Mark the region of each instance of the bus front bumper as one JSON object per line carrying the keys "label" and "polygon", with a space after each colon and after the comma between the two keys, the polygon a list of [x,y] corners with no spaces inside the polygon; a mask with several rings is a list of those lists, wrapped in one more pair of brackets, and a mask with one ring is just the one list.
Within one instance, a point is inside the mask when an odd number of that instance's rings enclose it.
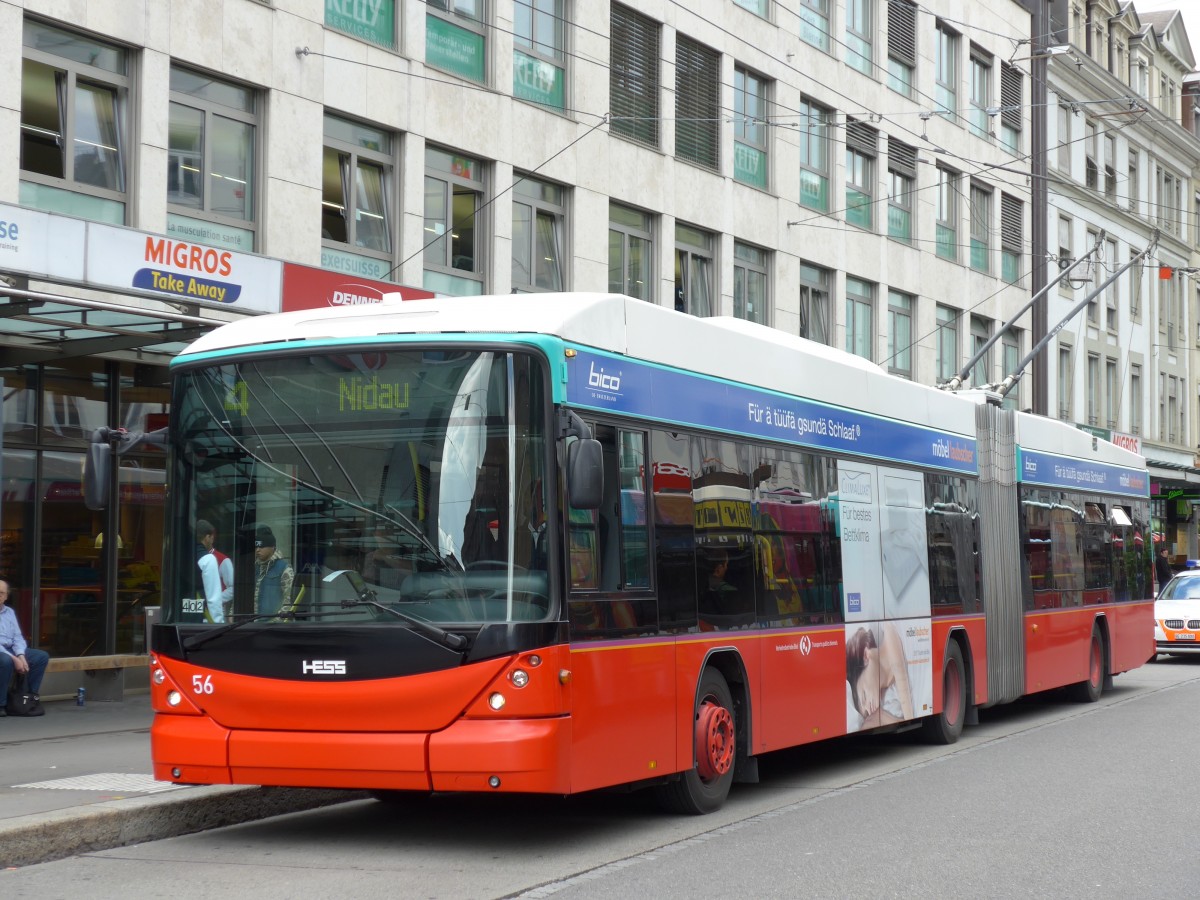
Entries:
{"label": "bus front bumper", "polygon": [[230,730],[203,716],[177,716],[157,714],[150,734],[155,779],[182,784],[248,784],[278,786],[420,791],[570,793],[570,717],[526,719],[460,719],[442,731],[431,733],[402,733]]}

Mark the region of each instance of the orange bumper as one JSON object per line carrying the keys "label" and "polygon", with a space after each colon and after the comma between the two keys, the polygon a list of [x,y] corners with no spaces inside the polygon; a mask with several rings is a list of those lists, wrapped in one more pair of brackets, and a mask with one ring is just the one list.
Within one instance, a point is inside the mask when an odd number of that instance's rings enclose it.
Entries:
{"label": "orange bumper", "polygon": [[177,783],[234,784],[361,789],[569,793],[570,718],[460,720],[436,733],[361,733],[230,730],[205,717],[157,714],[151,732],[155,779]]}

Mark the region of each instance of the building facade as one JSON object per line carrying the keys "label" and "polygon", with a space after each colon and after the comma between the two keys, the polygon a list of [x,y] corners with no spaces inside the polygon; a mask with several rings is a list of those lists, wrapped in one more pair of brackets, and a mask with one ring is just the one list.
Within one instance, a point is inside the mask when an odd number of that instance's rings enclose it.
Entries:
{"label": "building facade", "polygon": [[1150,461],[1157,533],[1178,559],[1198,556],[1191,498],[1200,501],[1200,470],[1196,466],[1200,406],[1195,385],[1198,312],[1194,260],[1199,236],[1194,201],[1200,145],[1195,129],[1187,127],[1183,100],[1185,80],[1195,67],[1195,59],[1179,12],[1138,13],[1134,3],[1099,2],[1060,4],[1061,18],[1048,68],[1049,255],[1059,270],[1093,250],[1091,259],[1048,293],[1050,327],[1062,320],[1114,275],[1117,279],[1078,311],[1055,338],[1048,354],[1052,403],[1050,414],[1136,448]]}
{"label": "building facade", "polygon": [[[901,376],[932,384],[953,378],[993,337],[998,339],[964,375],[969,384],[998,383],[1031,348],[1028,316],[1003,334],[1000,327],[1029,299],[1030,247],[1028,12],[1015,0],[966,3],[943,0],[723,0],[696,5],[660,0],[629,4],[570,0],[0,0],[0,221],[21,223],[19,240],[0,235],[0,272],[11,287],[0,330],[4,393],[2,568],[34,640],[60,656],[138,651],[142,610],[156,601],[164,463],[152,449],[125,461],[115,509],[95,515],[78,503],[78,462],[94,426],[155,427],[171,415],[164,367],[183,343],[223,320],[284,308],[320,277],[342,278],[327,302],[365,302],[392,284],[449,295],[567,290],[621,292],[695,315],[734,315],[852,351]],[[1156,363],[1146,356],[1144,410],[1153,410]],[[1131,225],[1116,251],[1141,246]],[[1025,404],[1023,383],[1006,402]]]}

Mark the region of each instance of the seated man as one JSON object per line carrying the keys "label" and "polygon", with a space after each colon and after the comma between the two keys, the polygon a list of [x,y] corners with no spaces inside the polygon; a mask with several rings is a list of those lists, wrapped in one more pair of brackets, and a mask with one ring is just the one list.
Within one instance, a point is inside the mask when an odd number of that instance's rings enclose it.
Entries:
{"label": "seated man", "polygon": [[[14,610],[7,606],[10,587],[7,581],[0,579],[0,696],[6,697],[8,687],[11,683],[14,675],[27,675],[27,688],[37,698],[49,657],[44,651],[28,647],[23,635]],[[0,715],[4,715],[3,705],[0,705]],[[37,714],[42,714],[39,703]]]}

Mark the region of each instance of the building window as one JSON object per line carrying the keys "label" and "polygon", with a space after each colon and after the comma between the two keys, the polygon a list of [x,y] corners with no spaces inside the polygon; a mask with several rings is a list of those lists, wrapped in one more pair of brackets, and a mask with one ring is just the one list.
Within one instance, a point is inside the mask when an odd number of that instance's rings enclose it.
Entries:
{"label": "building window", "polygon": [[343,261],[359,263],[350,270],[385,279],[392,268],[392,229],[390,221],[394,150],[390,133],[376,127],[347,120],[327,113],[324,117],[321,223],[323,267],[335,268]]}
{"label": "building window", "polygon": [[872,74],[873,63],[872,44],[872,0],[846,0],[846,63],[856,70],[868,75]]}
{"label": "building window", "polygon": [[[1002,345],[1002,377],[1007,378],[1015,373],[1020,362],[1020,334],[1011,329],[1003,334],[1001,341]],[[1006,409],[1020,409],[1020,388],[1021,382],[1017,381],[1002,402],[1002,407]]]}
{"label": "building window", "polygon": [[678,158],[687,160],[715,170],[719,164],[720,125],[722,120],[719,109],[720,75],[720,53],[679,34],[676,43],[676,104],[675,153]]}
{"label": "building window", "polygon": [[653,147],[659,146],[660,92],[659,63],[660,24],[628,8],[615,3],[611,7],[610,69],[610,107],[613,117],[610,123],[610,132]]}
{"label": "building window", "polygon": [[1142,388],[1142,366],[1134,364],[1130,368],[1130,421],[1129,428],[1131,434],[1137,435],[1141,434],[1142,428],[1143,407]]}
{"label": "building window", "polygon": [[1073,372],[1072,349],[1069,345],[1060,345],[1058,356],[1057,383],[1058,409],[1059,419],[1063,421],[1072,421],[1073,391],[1072,376]]}
{"label": "building window", "polygon": [[888,237],[911,244],[913,229],[912,221],[913,207],[913,194],[916,176],[916,148],[899,142],[892,138],[888,139]]}
{"label": "building window", "polygon": [[125,49],[34,21],[24,21],[20,125],[20,205],[113,224],[125,224],[127,199],[126,179],[129,115],[129,57]]}
{"label": "building window", "polygon": [[912,0],[891,0],[887,3],[888,45],[888,87],[907,97],[913,97],[913,85],[916,60],[916,40],[915,35],[917,6]]}
{"label": "building window", "polygon": [[1001,103],[1000,118],[1001,124],[1000,141],[1003,147],[1013,154],[1019,154],[1021,150],[1021,141],[1023,114],[1023,75],[1016,66],[1008,63],[1001,63]]}
{"label": "building window", "polygon": [[[1086,264],[1092,275],[1092,284],[1088,291],[1091,297],[1087,304],[1086,320],[1089,325],[1094,326],[1098,325],[1098,311],[1099,301],[1096,292],[1101,283],[1103,270],[1103,266],[1094,257]],[[1087,233],[1087,247],[1094,248],[1099,245],[1099,232],[1088,228]]]}
{"label": "building window", "polygon": [[1107,358],[1105,362],[1105,393],[1106,427],[1111,430],[1117,429],[1118,425],[1117,418],[1120,404],[1118,370],[1117,360]]}
{"label": "building window", "polygon": [[734,241],[734,316],[765,325],[769,324],[768,307],[769,300],[768,289],[768,254],[766,250],[740,241]]}
{"label": "building window", "polygon": [[1085,185],[1089,188],[1094,190],[1098,188],[1099,180],[1097,157],[1097,128],[1094,122],[1086,121],[1084,131],[1085,173]]}
{"label": "building window", "polygon": [[713,283],[715,238],[711,233],[677,222],[675,240],[675,307],[678,311],[701,317],[715,315]]}
{"label": "building window", "polygon": [[1059,103],[1057,110],[1057,128],[1058,134],[1057,167],[1062,174],[1069,175],[1070,171],[1071,145],[1071,107],[1064,103]]}
{"label": "building window", "polygon": [[845,218],[847,223],[868,230],[873,230],[873,211],[874,165],[877,152],[878,132],[873,128],[859,121],[848,119],[846,127],[846,187]]}
{"label": "building window", "polygon": [[801,0],[800,11],[800,37],[806,42],[828,53],[830,44],[830,31],[829,0]]}
{"label": "building window", "polygon": [[1089,353],[1086,362],[1086,387],[1087,425],[1098,426],[1099,404],[1099,355]]}
{"label": "building window", "polygon": [[[328,27],[393,51],[397,46],[396,33],[397,27],[396,0],[379,0],[370,4],[326,2],[324,24]],[[444,5],[431,2],[431,5]]]}
{"label": "building window", "polygon": [[1131,285],[1129,303],[1130,317],[1133,322],[1141,322],[1141,305],[1140,300],[1144,282],[1143,273],[1145,268],[1144,264],[1135,264],[1136,252],[1132,247],[1128,251],[1128,262],[1130,263],[1129,278]]}
{"label": "building window", "polygon": [[[972,315],[970,319],[971,344],[970,351],[972,359],[979,353],[990,338],[991,322],[979,316]],[[990,350],[978,358],[972,367],[970,376],[972,385],[979,387],[991,382],[991,358]]]}
{"label": "building window", "polygon": [[652,278],[653,242],[651,214],[610,202],[609,211],[609,292],[646,300],[653,300]]}
{"label": "building window", "polygon": [[958,364],[958,311],[952,308],[938,305],[936,311],[936,378],[939,383],[947,382],[957,374]]}
{"label": "building window", "polygon": [[1016,284],[1022,276],[1023,238],[1023,205],[1022,201],[1007,194],[1001,194],[1001,277],[1007,283]]}
{"label": "building window", "polygon": [[1140,202],[1139,169],[1139,151],[1131,147],[1128,151],[1128,169],[1127,186],[1129,209],[1134,215],[1141,215]]}
{"label": "building window", "polygon": [[[1106,330],[1111,334],[1116,334],[1118,330],[1119,288],[1122,279],[1116,279],[1105,289],[1105,302],[1106,306],[1105,321]],[[1106,239],[1104,277],[1107,278],[1116,271],[1119,265],[1117,243],[1115,239]]]}
{"label": "building window", "polygon": [[801,262],[800,268],[799,323],[799,336],[826,345],[830,345],[832,336],[831,321],[830,292],[831,274],[829,270]]}
{"label": "building window", "polygon": [[915,298],[911,295],[889,289],[888,298],[888,372],[911,379],[912,375],[912,326],[915,303]]}
{"label": "building window", "polygon": [[846,277],[846,339],[845,350],[868,360],[873,360],[873,311],[875,288],[874,284],[852,277]]}
{"label": "building window", "polygon": [[1104,187],[1106,198],[1115,204],[1117,179],[1116,172],[1116,152],[1115,137],[1107,134],[1104,138],[1104,156],[1103,161],[1105,182]]}
{"label": "building window", "polygon": [[939,20],[936,26],[935,64],[935,94],[934,99],[938,112],[946,118],[954,119],[957,115],[958,51],[959,35]]}
{"label": "building window", "polygon": [[832,112],[802,97],[799,110],[800,204],[822,212],[828,211],[829,158],[828,147],[828,136]]}
{"label": "building window", "polygon": [[483,230],[479,215],[485,196],[484,165],[480,160],[427,146],[425,153],[424,204],[424,288],[451,296],[483,294],[484,280],[482,260]]}
{"label": "building window", "polygon": [[566,84],[566,0],[514,0],[513,94],[516,98],[533,102],[560,111],[565,110]]}
{"label": "building window", "polygon": [[766,80],[740,67],[735,67],[734,99],[735,103],[734,134],[734,177],[738,181],[763,190],[767,190],[769,182],[768,158],[768,84]]}
{"label": "building window", "polygon": [[951,260],[958,260],[958,174],[948,169],[939,167],[937,171],[938,177],[938,192],[937,196],[938,208],[936,227],[936,252],[938,256]]}
{"label": "building window", "polygon": [[[1072,221],[1069,217],[1059,215],[1058,223],[1058,265],[1060,269],[1064,269],[1074,262],[1073,250]],[[1059,292],[1068,295],[1074,290],[1068,277],[1059,281]]]}
{"label": "building window", "polygon": [[512,290],[516,292],[561,291],[565,289],[564,269],[567,259],[564,247],[566,212],[566,189],[559,185],[526,176],[517,175],[513,190],[513,233]]}
{"label": "building window", "polygon": [[451,73],[463,79],[483,84],[487,77],[487,24],[485,19],[486,5],[485,0],[434,0],[427,3],[425,57],[426,64]]}
{"label": "building window", "polygon": [[737,5],[765,19],[769,18],[769,4],[770,0],[733,0]]}
{"label": "building window", "polygon": [[[170,72],[170,93],[168,135],[168,232],[202,243],[218,244],[245,251],[255,249],[255,188],[257,121],[257,95],[254,89],[174,66]],[[197,219],[218,227],[212,228],[197,224]]]}
{"label": "building window", "polygon": [[972,43],[970,51],[970,99],[968,113],[968,122],[971,132],[977,137],[986,138],[990,136],[987,109],[990,104],[992,72],[992,56]]}
{"label": "building window", "polygon": [[970,188],[970,220],[971,226],[970,249],[970,264],[972,268],[984,272],[990,272],[991,203],[992,199],[991,191],[980,185],[972,184]]}

